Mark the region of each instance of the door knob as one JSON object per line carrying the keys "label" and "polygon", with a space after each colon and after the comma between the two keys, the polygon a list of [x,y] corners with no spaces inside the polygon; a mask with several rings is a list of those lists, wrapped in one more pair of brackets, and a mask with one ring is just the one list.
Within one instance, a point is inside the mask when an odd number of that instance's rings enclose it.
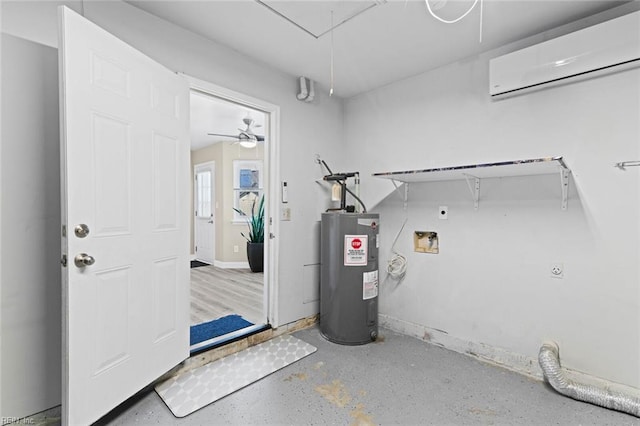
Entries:
{"label": "door knob", "polygon": [[85,253],[81,253],[77,255],[76,254],[74,261],[76,266],[80,268],[93,265],[95,263],[95,259],[91,256]]}
{"label": "door knob", "polygon": [[89,233],[90,232],[88,226],[84,224],[80,224],[75,226],[74,231],[75,235],[79,238],[85,238]]}
{"label": "door knob", "polygon": [[209,224],[212,224],[213,222],[213,220],[208,221]]}

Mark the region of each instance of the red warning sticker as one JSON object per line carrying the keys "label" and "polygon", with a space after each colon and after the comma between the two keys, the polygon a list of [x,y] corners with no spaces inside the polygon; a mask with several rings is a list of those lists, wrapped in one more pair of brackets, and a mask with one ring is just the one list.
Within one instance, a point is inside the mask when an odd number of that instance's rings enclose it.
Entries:
{"label": "red warning sticker", "polygon": [[344,266],[367,266],[368,235],[345,235],[344,246]]}

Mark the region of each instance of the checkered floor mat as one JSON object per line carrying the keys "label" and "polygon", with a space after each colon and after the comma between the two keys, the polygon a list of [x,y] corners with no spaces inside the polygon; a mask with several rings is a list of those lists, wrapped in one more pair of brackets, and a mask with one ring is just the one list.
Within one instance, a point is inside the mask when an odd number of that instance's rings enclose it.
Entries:
{"label": "checkered floor mat", "polygon": [[156,386],[155,390],[176,417],[183,417],[240,389],[266,376],[315,352],[317,348],[302,341],[290,335],[283,335],[218,360],[170,379]]}

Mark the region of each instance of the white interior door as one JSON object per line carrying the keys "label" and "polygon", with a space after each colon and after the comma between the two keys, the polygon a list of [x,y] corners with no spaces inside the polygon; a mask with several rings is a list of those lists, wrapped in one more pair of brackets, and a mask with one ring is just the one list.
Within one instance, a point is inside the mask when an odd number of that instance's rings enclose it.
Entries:
{"label": "white interior door", "polygon": [[194,194],[195,210],[194,233],[195,253],[196,259],[210,264],[214,264],[215,254],[215,172],[214,163],[209,162],[194,166]]}
{"label": "white interior door", "polygon": [[189,170],[188,87],[184,80],[69,9],[60,8],[60,57],[62,155],[62,220],[67,229],[62,248],[69,260],[63,271],[63,367],[63,423],[73,425],[90,424],[187,357],[189,353]]}

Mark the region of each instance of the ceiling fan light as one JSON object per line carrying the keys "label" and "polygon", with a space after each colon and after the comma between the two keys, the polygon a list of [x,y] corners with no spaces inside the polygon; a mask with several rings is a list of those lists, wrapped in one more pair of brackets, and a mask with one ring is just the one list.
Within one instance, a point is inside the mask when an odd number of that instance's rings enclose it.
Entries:
{"label": "ceiling fan light", "polygon": [[240,145],[245,148],[252,148],[256,147],[257,143],[257,137],[251,133],[247,130],[248,131],[241,131],[238,137]]}

